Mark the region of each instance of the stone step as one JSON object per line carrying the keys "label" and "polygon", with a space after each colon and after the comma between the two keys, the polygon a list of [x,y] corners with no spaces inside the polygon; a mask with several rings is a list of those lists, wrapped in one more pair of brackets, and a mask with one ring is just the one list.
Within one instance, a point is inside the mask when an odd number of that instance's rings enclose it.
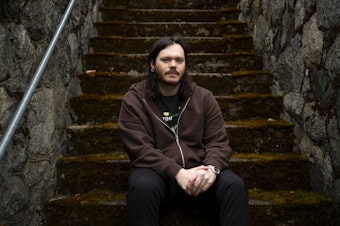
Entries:
{"label": "stone step", "polygon": [[239,0],[227,0],[229,1],[221,0],[185,0],[181,1],[175,0],[161,0],[163,1],[155,0],[142,0],[144,1],[136,0],[128,0],[130,1],[122,0],[103,0],[102,5],[109,7],[115,7],[119,6],[125,8],[125,7],[132,8],[148,8],[177,9],[213,9],[220,8],[224,6],[237,7]]}
{"label": "stone step", "polygon": [[[61,157],[58,162],[57,182],[58,186],[58,194],[63,195],[85,193],[94,190],[108,190],[118,192],[125,192],[127,189],[128,173],[130,166],[130,162],[127,156],[124,152],[118,153],[106,153],[87,155],[83,155],[68,157]],[[289,153],[283,154],[266,153],[262,154],[235,154],[231,160],[231,169],[243,179],[248,188],[256,188],[266,190],[310,190],[310,179],[309,175],[311,168],[311,164],[306,158],[299,154]]]}
{"label": "stone step", "polygon": [[[185,39],[189,49],[191,53],[207,52],[224,53],[229,53],[237,51],[251,51],[253,47],[252,38],[248,35],[227,35],[223,37],[186,37]],[[161,37],[132,37],[110,36],[98,36],[90,39],[90,45],[94,53],[95,52],[106,52],[129,53],[148,53],[153,43]]]}
{"label": "stone step", "polygon": [[[189,54],[189,59],[188,68],[190,73],[228,73],[239,70],[260,70],[262,67],[262,59],[251,52],[235,52],[231,53],[193,53]],[[115,71],[121,73],[135,73],[140,74],[146,71],[147,54],[125,54],[109,52],[98,52],[86,55],[85,70],[108,71]]]}
{"label": "stone step", "polygon": [[[251,212],[252,216],[253,226],[264,226],[301,225],[329,225],[330,219],[331,205],[330,201],[317,193],[306,191],[264,191],[257,189],[250,189],[249,192]],[[84,194],[79,194],[72,196],[59,196],[49,201],[45,207],[46,213],[46,225],[53,226],[63,226],[72,224],[74,226],[106,225],[117,226],[125,225],[125,215],[126,207],[125,194],[106,191],[97,191]],[[181,226],[185,225],[206,226],[217,226],[207,221],[202,212],[196,211],[195,207],[189,208],[181,208],[179,207],[160,216],[161,225],[166,226]],[[209,210],[208,214],[214,215],[213,210]]]}
{"label": "stone step", "polygon": [[268,152],[285,153],[289,152],[293,149],[295,137],[292,124],[287,122],[283,120],[263,119],[256,120],[249,120],[231,121],[227,122],[227,128],[228,134],[230,138],[230,144],[235,152],[248,153],[259,153]]}
{"label": "stone step", "polygon": [[211,22],[222,21],[226,20],[237,19],[240,13],[240,9],[227,7],[215,9],[176,9],[172,8],[168,9],[143,9],[123,7],[100,7],[102,21],[114,20],[117,21],[135,21],[152,22],[156,21],[163,22],[178,22],[182,21],[193,22]]}
{"label": "stone step", "polygon": [[[289,152],[293,149],[294,141],[293,125],[283,120],[267,120],[264,119],[260,120],[228,121],[226,124],[226,128],[230,138],[230,144],[234,151],[234,152],[255,153],[273,152],[280,153],[285,153]],[[68,130],[69,136],[69,145],[67,155],[92,154],[115,152],[125,152],[125,148],[120,138],[117,124],[111,123],[105,123],[107,124],[87,125],[76,125],[70,126]]]}
{"label": "stone step", "polygon": [[[282,103],[282,96],[274,96],[270,94],[248,93],[241,93],[239,94],[234,94],[227,96],[215,96],[218,102],[223,114],[225,120],[240,120],[244,119],[267,118],[279,119],[283,108]],[[122,99],[122,95],[109,95],[101,96],[88,94],[88,95],[77,96],[70,99],[72,110],[75,114],[77,118],[74,122],[78,124],[83,124],[95,122],[100,123],[112,122],[114,123],[118,122],[118,118]]]}
{"label": "stone step", "polygon": [[[210,90],[216,95],[228,95],[238,93],[245,93],[249,92],[262,93],[270,93],[270,87],[272,84],[272,75],[262,71],[252,70],[254,71],[234,71],[230,73],[188,73],[197,84]],[[111,71],[102,72],[88,71],[87,74],[83,74],[79,76],[81,83],[83,93],[102,95],[118,93],[124,93],[127,91],[131,84],[138,82],[144,78],[144,74],[132,73],[127,74],[123,73],[109,72]]]}
{"label": "stone step", "polygon": [[221,36],[229,34],[246,34],[246,23],[242,22],[238,20],[230,20],[218,22],[129,22],[117,21],[111,20],[113,21],[104,21],[95,23],[96,30],[100,36],[109,36],[138,37],[150,37],[156,34],[159,36],[171,36],[179,33],[184,36],[195,37],[199,37],[200,36],[204,37]]}

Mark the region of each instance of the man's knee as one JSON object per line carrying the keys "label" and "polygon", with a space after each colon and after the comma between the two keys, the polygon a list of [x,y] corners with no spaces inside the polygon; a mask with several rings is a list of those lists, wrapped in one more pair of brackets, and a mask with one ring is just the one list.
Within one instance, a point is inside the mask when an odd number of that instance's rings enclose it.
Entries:
{"label": "man's knee", "polygon": [[162,178],[155,172],[149,169],[141,168],[135,168],[131,170],[129,178],[129,191],[131,192],[138,193],[143,196],[143,195],[152,194],[162,193],[164,189],[164,182]]}
{"label": "man's knee", "polygon": [[225,170],[223,171],[222,171],[218,179],[218,189],[228,190],[232,192],[235,191],[235,192],[246,191],[246,187],[243,180],[236,174],[230,170]]}

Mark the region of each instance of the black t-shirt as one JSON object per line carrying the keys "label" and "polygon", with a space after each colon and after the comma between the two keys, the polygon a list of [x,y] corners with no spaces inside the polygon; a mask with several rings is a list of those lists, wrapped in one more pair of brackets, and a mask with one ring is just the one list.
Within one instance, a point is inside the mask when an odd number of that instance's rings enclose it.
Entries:
{"label": "black t-shirt", "polygon": [[180,110],[179,95],[177,94],[173,96],[164,96],[160,95],[155,101],[155,103],[162,115],[162,119],[175,131],[177,127],[177,124],[178,118],[180,114]]}

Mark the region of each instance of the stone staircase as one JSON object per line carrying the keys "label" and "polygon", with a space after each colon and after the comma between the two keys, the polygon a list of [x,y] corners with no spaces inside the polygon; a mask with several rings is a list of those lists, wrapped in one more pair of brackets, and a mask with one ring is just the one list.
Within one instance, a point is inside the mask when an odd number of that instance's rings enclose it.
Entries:
{"label": "stone staircase", "polygon": [[[91,38],[91,52],[87,55],[84,64],[84,74],[80,76],[83,95],[71,99],[74,115],[74,125],[69,127],[69,149],[58,161],[58,185],[56,197],[50,200],[46,205],[46,225],[125,225],[125,196],[127,189],[127,175],[130,164],[123,145],[120,141],[117,124],[121,99],[131,84],[142,79],[145,71],[148,51],[154,41],[161,37],[180,33],[186,38],[190,51],[189,71],[196,83],[211,90],[217,98],[225,118],[231,146],[235,153],[232,159],[232,169],[242,177],[249,189],[249,195],[253,221],[253,225],[330,225],[330,202],[322,196],[311,191],[310,182],[311,163],[305,157],[293,152],[294,138],[293,125],[281,119],[280,115],[283,110],[282,97],[270,95],[272,76],[262,70],[261,59],[252,50],[252,40],[246,29],[246,25],[238,20],[237,1],[207,0],[184,0],[179,3],[177,0],[141,0],[103,0],[101,11],[103,20],[95,25],[99,35]],[[207,222],[193,209],[192,211],[175,210],[161,216],[162,225],[199,226],[214,225]]]}

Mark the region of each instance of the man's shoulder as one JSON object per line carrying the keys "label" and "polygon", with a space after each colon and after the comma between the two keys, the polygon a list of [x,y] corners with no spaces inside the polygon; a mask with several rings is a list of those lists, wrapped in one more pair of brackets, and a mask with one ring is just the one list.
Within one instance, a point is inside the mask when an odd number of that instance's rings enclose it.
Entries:
{"label": "man's shoulder", "polygon": [[126,93],[127,94],[133,93],[137,93],[142,96],[144,96],[145,90],[145,83],[144,81],[140,81],[140,82],[135,83],[130,86]]}
{"label": "man's shoulder", "polygon": [[205,95],[209,95],[213,93],[212,92],[206,88],[198,85],[196,84],[194,84],[193,89],[193,94],[198,93]]}

